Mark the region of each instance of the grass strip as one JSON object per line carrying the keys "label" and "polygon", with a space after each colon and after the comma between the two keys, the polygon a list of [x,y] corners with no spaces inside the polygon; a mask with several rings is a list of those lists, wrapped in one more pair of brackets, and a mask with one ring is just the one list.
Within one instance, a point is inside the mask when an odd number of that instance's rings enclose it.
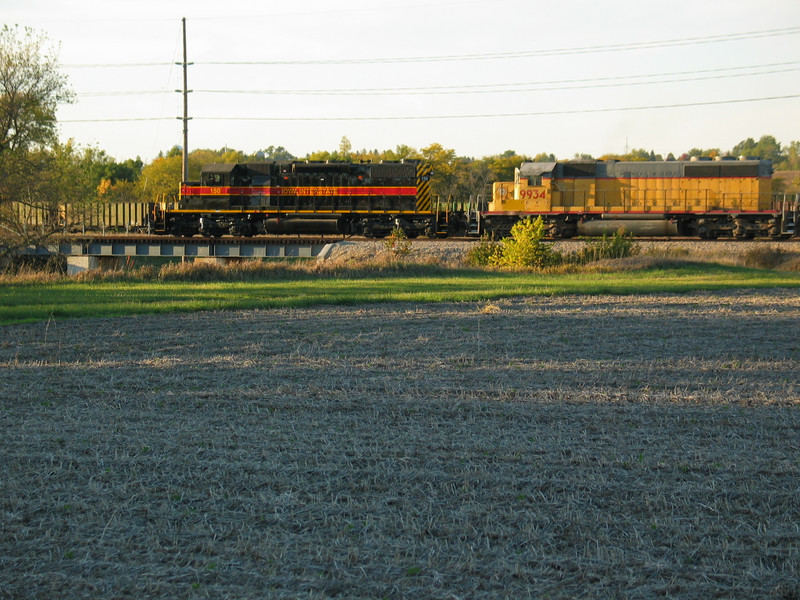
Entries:
{"label": "grass strip", "polygon": [[5,284],[0,287],[0,325],[68,318],[103,317],[212,310],[262,309],[322,305],[349,305],[382,302],[435,302],[484,301],[503,297],[575,294],[649,294],[744,288],[800,287],[800,274],[705,264],[672,266],[631,271],[567,274],[520,273],[461,270],[443,271],[439,269],[432,275],[379,274],[353,278],[322,276],[318,278],[295,277],[258,281],[231,282],[117,281],[83,282],[64,281],[45,283]]}

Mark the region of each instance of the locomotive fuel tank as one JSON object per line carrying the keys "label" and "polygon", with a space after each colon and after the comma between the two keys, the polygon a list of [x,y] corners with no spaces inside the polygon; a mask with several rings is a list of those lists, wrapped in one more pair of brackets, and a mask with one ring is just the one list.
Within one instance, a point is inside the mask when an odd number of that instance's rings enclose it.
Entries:
{"label": "locomotive fuel tank", "polygon": [[264,220],[264,229],[267,234],[336,234],[341,233],[339,219],[320,219],[283,217],[285,218],[272,218]]}
{"label": "locomotive fuel tank", "polygon": [[600,219],[584,220],[578,222],[577,230],[579,235],[586,236],[593,236],[612,235],[621,230],[628,234],[636,236],[653,236],[657,237],[668,236],[675,236],[679,235],[678,225],[675,221],[663,218],[656,218],[650,215],[629,215],[603,214]]}

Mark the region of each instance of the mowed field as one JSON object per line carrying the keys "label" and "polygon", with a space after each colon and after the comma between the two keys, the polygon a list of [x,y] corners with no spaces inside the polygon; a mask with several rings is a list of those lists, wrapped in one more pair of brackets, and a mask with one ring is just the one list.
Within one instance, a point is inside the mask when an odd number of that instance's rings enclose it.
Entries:
{"label": "mowed field", "polygon": [[800,294],[793,289],[644,296],[570,296],[456,304],[389,304],[358,307],[206,313],[52,322],[0,328],[0,598],[684,598],[800,598]]}

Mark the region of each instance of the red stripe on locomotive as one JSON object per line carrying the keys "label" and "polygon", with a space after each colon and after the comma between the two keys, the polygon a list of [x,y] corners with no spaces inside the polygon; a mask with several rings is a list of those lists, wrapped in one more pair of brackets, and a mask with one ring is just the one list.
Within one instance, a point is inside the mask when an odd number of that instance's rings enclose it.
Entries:
{"label": "red stripe on locomotive", "polygon": [[416,196],[417,188],[412,186],[392,187],[337,187],[315,186],[267,187],[228,187],[206,186],[184,186],[180,188],[182,196],[225,196],[234,195],[257,196],[387,196]]}

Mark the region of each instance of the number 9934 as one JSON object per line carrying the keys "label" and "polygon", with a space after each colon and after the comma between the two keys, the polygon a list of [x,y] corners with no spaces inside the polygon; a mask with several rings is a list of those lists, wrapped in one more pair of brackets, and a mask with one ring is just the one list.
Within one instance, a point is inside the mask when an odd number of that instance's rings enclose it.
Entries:
{"label": "number 9934", "polygon": [[524,200],[531,199],[546,199],[546,189],[542,188],[524,188],[520,190],[520,199]]}

